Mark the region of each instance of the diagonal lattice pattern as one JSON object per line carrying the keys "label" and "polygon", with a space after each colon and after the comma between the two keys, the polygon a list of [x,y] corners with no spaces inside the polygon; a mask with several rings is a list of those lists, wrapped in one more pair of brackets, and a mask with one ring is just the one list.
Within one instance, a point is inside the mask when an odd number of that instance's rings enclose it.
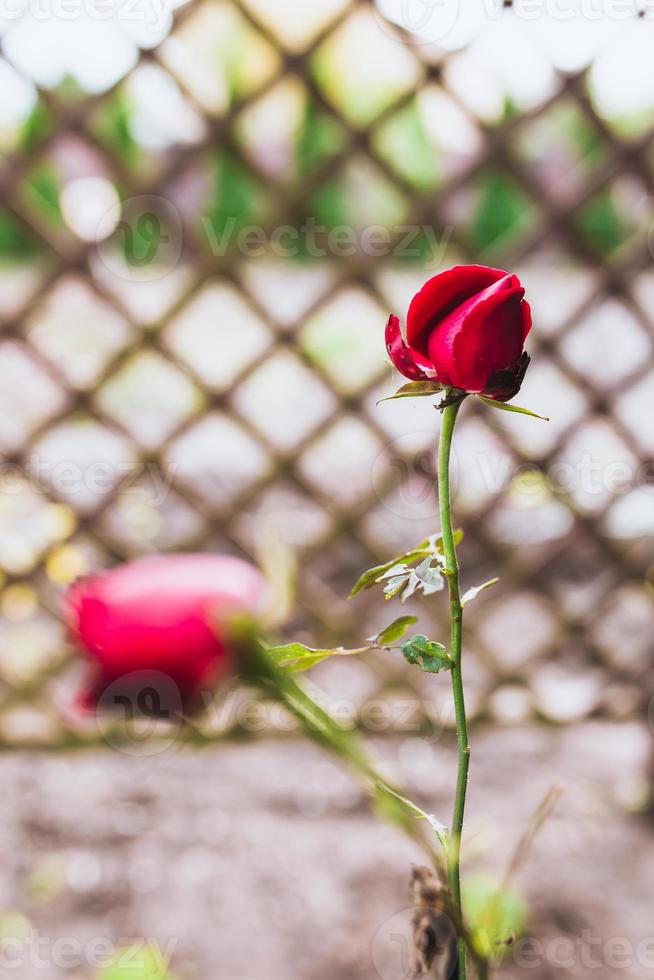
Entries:
{"label": "diagonal lattice pattern", "polygon": [[[194,1],[181,8],[156,43],[133,43],[120,76],[93,86],[72,77],[34,82],[7,29],[0,64],[27,93],[24,117],[2,131],[0,238],[0,444],[4,460],[0,505],[3,627],[0,642],[5,742],[61,740],[51,703],[67,669],[66,645],[57,616],[57,592],[79,574],[149,550],[209,548],[254,554],[261,523],[274,518],[302,554],[298,621],[288,628],[312,642],[342,641],[373,632],[387,616],[377,595],[346,604],[343,597],[363,566],[388,557],[433,528],[433,408],[415,403],[376,404],[393,386],[381,339],[388,310],[402,312],[416,287],[440,267],[471,260],[517,270],[526,284],[536,315],[532,364],[521,399],[553,416],[549,426],[467,405],[458,441],[457,509],[466,533],[461,559],[470,585],[499,573],[502,583],[469,610],[470,680],[476,716],[563,721],[599,712],[624,717],[643,709],[651,653],[652,602],[644,586],[652,561],[649,405],[653,388],[650,250],[652,134],[642,114],[612,109],[601,69],[612,47],[580,71],[564,73],[535,46],[529,86],[501,74],[501,43],[535,44],[511,12],[460,50],[441,51],[393,28],[369,3],[334,0],[290,17],[284,3]],[[410,693],[416,678],[389,657],[323,668],[319,679],[327,691],[357,703]],[[419,689],[433,716],[444,694],[436,681]],[[435,636],[445,625],[437,603],[419,610]]]}

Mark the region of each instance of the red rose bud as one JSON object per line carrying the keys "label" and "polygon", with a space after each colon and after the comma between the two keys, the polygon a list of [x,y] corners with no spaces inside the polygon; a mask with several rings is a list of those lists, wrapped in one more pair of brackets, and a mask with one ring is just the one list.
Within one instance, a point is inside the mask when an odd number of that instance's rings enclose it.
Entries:
{"label": "red rose bud", "polygon": [[531,313],[518,277],[500,270],[478,265],[457,266],[430,279],[412,299],[407,316],[407,343],[402,338],[398,317],[391,315],[386,326],[386,347],[392,362],[401,373],[412,380],[437,380],[446,386],[504,401],[510,400],[519,390],[530,360],[523,346],[531,327]]}
{"label": "red rose bud", "polygon": [[220,613],[234,610],[255,612],[265,600],[265,582],[258,569],[246,562],[231,556],[201,554],[148,556],[73,583],[63,599],[66,617],[74,638],[94,667],[88,684],[79,701],[84,707],[121,707],[124,712],[154,713],[158,706],[164,715],[193,705],[202,691],[213,689],[234,666],[234,654],[219,627]]}

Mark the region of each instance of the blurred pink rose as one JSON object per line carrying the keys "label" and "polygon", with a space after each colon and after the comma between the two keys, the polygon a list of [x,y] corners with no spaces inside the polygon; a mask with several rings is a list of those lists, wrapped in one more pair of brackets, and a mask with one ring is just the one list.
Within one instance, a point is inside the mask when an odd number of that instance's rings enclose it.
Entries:
{"label": "blurred pink rose", "polygon": [[253,565],[232,556],[204,554],[182,554],[145,557],[78,581],[71,586],[64,597],[64,608],[67,621],[77,644],[93,664],[89,682],[80,699],[82,706],[111,706],[111,698],[102,697],[110,686],[112,693],[125,691],[127,697],[135,697],[150,675],[157,700],[162,700],[155,680],[164,677],[168,691],[174,690],[179,704],[188,708],[202,691],[213,689],[234,666],[234,653],[220,636],[216,623],[221,611],[232,609],[256,611],[264,599],[265,585],[263,577]]}

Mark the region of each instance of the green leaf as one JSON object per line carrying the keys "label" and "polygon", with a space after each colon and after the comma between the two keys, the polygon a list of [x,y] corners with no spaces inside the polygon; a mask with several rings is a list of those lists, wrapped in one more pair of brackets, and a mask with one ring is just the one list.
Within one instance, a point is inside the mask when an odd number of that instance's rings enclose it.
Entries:
{"label": "green leaf", "polygon": [[509,412],[518,413],[539,419],[545,421],[550,421],[549,417],[544,416],[523,407],[495,400],[479,394],[479,397],[484,403],[493,408]]}
{"label": "green leaf", "polygon": [[461,598],[461,605],[465,606],[479,595],[484,590],[498,583],[499,579],[496,577],[476,587],[472,587],[465,592]]}
{"label": "green leaf", "polygon": [[[365,571],[356,582],[350,593],[349,598],[353,597],[360,592],[373,586],[388,572],[397,565],[409,565],[419,560],[434,554],[443,554],[442,534],[438,533],[425,539],[419,544],[409,551],[393,558],[381,565],[373,567]],[[455,545],[463,539],[463,531],[459,529],[454,532]]]}
{"label": "green leaf", "polygon": [[331,656],[334,651],[325,649],[311,649],[299,643],[291,643],[277,647],[270,648],[267,652],[273,661],[281,668],[291,673],[307,670]]}
{"label": "green leaf", "polygon": [[401,639],[409,627],[417,622],[417,617],[412,615],[405,615],[397,618],[374,637],[370,638],[369,642],[377,646],[382,647]]}
{"label": "green leaf", "polygon": [[328,649],[312,649],[300,643],[295,642],[284,645],[267,649],[268,655],[278,667],[289,673],[296,673],[306,671],[326,659],[333,656],[343,656],[356,655],[370,651],[370,646],[353,649],[340,648]]}
{"label": "green leaf", "polygon": [[383,783],[379,783],[379,787],[385,792],[391,795],[403,805],[407,812],[420,819],[423,819],[428,822],[442,846],[447,849],[448,844],[449,830],[435,815],[427,813],[412,801],[404,797]]}
{"label": "green leaf", "polygon": [[404,384],[392,395],[381,399],[377,404],[386,401],[409,397],[423,397],[437,394],[444,390],[444,385],[438,381],[432,380],[426,380],[422,381],[415,381]]}
{"label": "green leaf", "polygon": [[396,565],[401,563],[399,558],[395,558],[384,564],[367,569],[360,577],[357,581],[349,594],[349,598],[353,597],[363,590],[370,588],[380,580],[384,574]]}
{"label": "green leaf", "polygon": [[420,667],[425,672],[434,673],[451,669],[454,663],[450,657],[445,646],[437,642],[429,640],[425,635],[417,634],[401,645],[402,653],[407,661]]}

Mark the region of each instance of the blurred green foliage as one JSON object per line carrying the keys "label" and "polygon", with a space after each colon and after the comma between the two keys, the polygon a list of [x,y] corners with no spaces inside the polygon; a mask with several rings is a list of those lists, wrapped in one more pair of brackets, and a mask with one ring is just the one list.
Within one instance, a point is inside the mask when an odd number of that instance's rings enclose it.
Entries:
{"label": "blurred green foliage", "polygon": [[225,150],[215,157],[213,164],[213,191],[205,218],[210,224],[215,235],[219,237],[226,223],[231,220],[234,225],[235,232],[250,224],[257,224],[262,221],[264,206],[264,194],[256,179],[251,173],[231,151]]}
{"label": "blurred green foliage", "polygon": [[593,197],[580,214],[577,223],[583,235],[594,250],[602,257],[607,257],[626,241],[629,232],[617,208],[610,189],[605,189]]}
{"label": "blurred green foliage", "polygon": [[502,171],[491,169],[480,174],[477,179],[477,203],[472,213],[467,236],[475,252],[484,253],[500,242],[504,245],[512,238],[516,237],[528,223],[530,213],[534,211],[529,200],[510,176]]}
{"label": "blurred green foliage", "polygon": [[119,89],[102,103],[93,120],[93,128],[104,143],[128,165],[132,166],[137,165],[140,153],[138,144],[132,134],[131,120],[133,109],[123,89]]}
{"label": "blurred green foliage", "polygon": [[21,129],[20,140],[20,148],[23,150],[29,150],[42,141],[52,128],[53,122],[51,114],[41,100],[37,100],[32,110],[25,120]]}
{"label": "blurred green foliage", "polygon": [[528,917],[528,907],[524,899],[515,891],[502,886],[498,881],[484,874],[466,876],[463,888],[463,904],[472,935],[472,940],[479,954],[487,958],[501,957],[505,953],[509,951],[512,944],[523,933]]}
{"label": "blurred green foliage", "polygon": [[36,168],[30,173],[28,183],[28,195],[46,220],[59,224],[63,221],[60,206],[60,200],[61,182],[54,168],[44,161],[38,164]]}
{"label": "blurred green foliage", "polygon": [[295,160],[297,176],[300,179],[307,177],[320,165],[335,153],[342,149],[345,143],[345,137],[342,129],[335,120],[318,107],[313,99],[307,97],[303,120],[295,142]]}
{"label": "blurred green foliage", "polygon": [[[288,181],[307,182],[305,193],[289,205],[288,222],[299,226],[309,217],[328,231],[343,226],[361,229],[374,224],[396,227],[412,216],[412,188],[428,206],[430,193],[437,194],[447,171],[442,151],[426,127],[418,99],[414,97],[388,118],[370,138],[389,170],[385,173],[354,147],[349,153],[345,128],[323,107],[313,93],[305,89],[303,115],[289,146]],[[536,220],[538,206],[505,170],[486,167],[467,185],[467,199],[456,215],[457,233],[467,244],[471,258],[487,261],[518,240]],[[262,177],[229,146],[217,146],[208,158],[208,193],[197,213],[216,241],[228,227],[227,247],[236,247],[238,231],[249,225],[265,225],[273,196]],[[133,120],[135,108],[123,85],[101,101],[90,117],[90,130],[134,173],[156,173],[159,153],[136,139]],[[574,104],[559,106],[544,118],[536,149],[544,140],[553,153],[590,174],[601,161],[607,150],[601,136]],[[575,219],[580,233],[600,258],[607,258],[628,239],[630,231],[610,186],[597,193]],[[58,229],[65,225],[59,202],[63,180],[59,165],[45,152],[24,179],[24,196],[41,219]],[[33,238],[10,211],[0,213],[0,259],[29,261],[39,252]],[[44,100],[38,99],[20,129],[18,152],[34,149],[51,131],[56,121]],[[228,101],[238,100],[244,94],[239,43],[222,58]],[[420,232],[399,258],[410,263],[433,258],[434,240]],[[57,89],[56,97],[64,101],[79,97],[78,85],[66,78]],[[507,99],[499,126],[517,117],[519,110]],[[311,257],[303,235],[297,237],[297,255],[301,258]],[[348,158],[330,170],[329,160],[344,151]],[[322,79],[319,62],[313,66],[317,81]],[[441,241],[443,229],[433,226],[433,234]],[[551,148],[551,132],[556,132],[555,146]],[[392,171],[399,175],[397,185],[392,178]]]}
{"label": "blurred green foliage", "polygon": [[33,259],[38,253],[38,249],[34,241],[25,229],[10,212],[0,212],[0,259],[7,261]]}
{"label": "blurred green foliage", "polygon": [[177,980],[170,970],[160,951],[149,945],[144,944],[140,946],[129,947],[117,951],[112,964],[100,970],[97,975],[97,980]]}
{"label": "blurred green foliage", "polygon": [[415,99],[408,106],[393,115],[381,128],[377,136],[376,143],[381,153],[402,178],[408,181],[419,191],[426,191],[435,187],[442,181],[442,171],[438,148],[429,138]]}

